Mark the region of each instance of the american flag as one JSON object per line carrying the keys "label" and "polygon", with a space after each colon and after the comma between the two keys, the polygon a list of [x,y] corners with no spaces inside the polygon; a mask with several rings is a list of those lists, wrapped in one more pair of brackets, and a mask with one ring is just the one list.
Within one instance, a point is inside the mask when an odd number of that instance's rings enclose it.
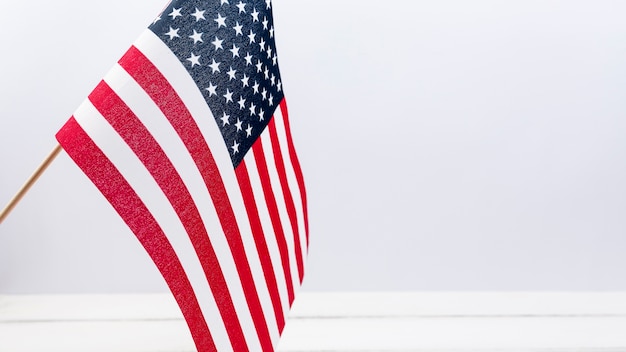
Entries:
{"label": "american flag", "polygon": [[275,349],[296,291],[302,282],[308,245],[308,225],[305,186],[290,131],[289,118],[277,61],[271,0],[178,0],[170,3],[103,79],[57,134],[58,142],[102,193],[134,233],[161,272],[180,307],[199,351],[271,351]]}

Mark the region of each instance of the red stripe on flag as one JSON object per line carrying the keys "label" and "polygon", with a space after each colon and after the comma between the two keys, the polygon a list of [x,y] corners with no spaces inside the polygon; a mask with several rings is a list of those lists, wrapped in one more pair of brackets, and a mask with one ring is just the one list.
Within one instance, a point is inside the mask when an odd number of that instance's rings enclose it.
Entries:
{"label": "red stripe on flag", "polygon": [[307,199],[306,192],[302,170],[296,153],[291,133],[288,114],[288,111],[285,98],[280,102],[280,108],[283,116],[290,158],[296,177],[299,187],[302,200],[302,205],[307,243],[307,250],[309,243],[309,235],[308,216]]}
{"label": "red stripe on flag", "polygon": [[274,271],[262,226],[247,169],[244,159],[235,170],[239,185],[240,185],[245,206],[251,226],[257,250],[261,261],[261,265],[270,295],[275,316],[279,331],[281,333],[285,325],[284,314],[282,308],[276,279]]}
{"label": "red stripe on flag", "polygon": [[295,248],[296,261],[298,269],[300,283],[302,283],[304,272],[301,244],[300,239],[296,211],[291,191],[287,179],[286,171],[276,130],[275,120],[273,117],[268,124],[275,164],[279,178],[286,207],[293,233]]}
{"label": "red stripe on flag", "polygon": [[[88,97],[94,106],[117,132],[138,157],[153,177],[172,205],[188,235],[198,256],[208,282],[214,295],[228,293],[227,285],[218,260],[199,212],[185,184],[168,157],[152,135],[132,111],[109,86],[103,80]],[[224,325],[228,327],[233,327],[234,333],[231,339],[231,343],[235,343],[243,334],[231,299],[227,294],[224,299],[223,318],[231,320]]]}
{"label": "red stripe on flag", "polygon": [[[244,249],[238,224],[222,179],[210,149],[203,137],[201,132],[187,108],[177,93],[162,74],[134,45],[124,56],[119,63],[139,84],[159,107],[170,122],[184,143],[203,177],[214,204],[233,256],[234,261],[241,281],[245,297],[262,347],[264,351],[272,351],[273,347],[265,319]],[[217,295],[218,306],[222,307],[221,300],[230,301],[230,295],[226,291],[225,296]],[[241,351],[234,345],[235,351]],[[230,333],[230,327],[226,326]]]}
{"label": "red stripe on flag", "polygon": [[186,274],[173,248],[155,219],[142,201],[118,170],[86,133],[72,116],[55,136],[68,154],[91,180],[110,203],[129,227],[146,250],[163,276],[178,303],[187,322],[198,350],[203,352],[217,351],[205,320]]}
{"label": "red stripe on flag", "polygon": [[267,205],[272,225],[276,237],[288,291],[289,305],[294,301],[294,292],[293,283],[291,275],[291,267],[289,261],[288,247],[279,214],[278,208],[273,190],[271,184],[265,156],[263,149],[261,138],[255,141],[252,148],[255,160],[262,186],[265,200]]}

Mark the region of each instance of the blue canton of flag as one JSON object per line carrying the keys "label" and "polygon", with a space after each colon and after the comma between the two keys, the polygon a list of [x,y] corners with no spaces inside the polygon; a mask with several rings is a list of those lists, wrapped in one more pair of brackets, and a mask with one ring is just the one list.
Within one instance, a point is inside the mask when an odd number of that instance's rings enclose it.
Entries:
{"label": "blue canton of flag", "polygon": [[270,0],[176,0],[171,2],[114,66],[56,135],[61,146],[107,199],[146,250],[167,283],[185,318],[198,351],[273,351],[284,328],[287,316],[303,277],[308,245],[308,219],[305,185],[290,130],[289,116],[278,69],[271,4]]}
{"label": "blue canton of flag", "polygon": [[283,98],[282,85],[278,68],[270,1],[249,1],[230,4],[230,0],[223,0],[210,2],[198,0],[194,1],[173,1],[149,28],[163,40],[185,66],[199,88],[203,91],[206,101],[213,113],[228,147],[235,167],[239,164],[256,139],[266,127],[277,105]]}

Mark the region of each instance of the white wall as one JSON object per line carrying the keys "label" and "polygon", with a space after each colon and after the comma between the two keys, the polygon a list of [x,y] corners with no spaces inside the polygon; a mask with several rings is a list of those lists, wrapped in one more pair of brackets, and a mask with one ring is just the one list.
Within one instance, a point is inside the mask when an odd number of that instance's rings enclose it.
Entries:
{"label": "white wall", "polygon": [[[307,183],[310,206],[311,244],[305,290],[625,290],[626,208],[626,99],[626,3],[619,1],[438,1],[274,0],[278,51],[295,137]],[[88,2],[36,0],[27,2],[1,2],[4,14],[0,74],[0,201],[3,206],[55,144],[54,133],[163,6],[165,0]],[[130,231],[67,156],[63,154],[0,228],[0,292],[91,292],[164,291],[166,287]]]}

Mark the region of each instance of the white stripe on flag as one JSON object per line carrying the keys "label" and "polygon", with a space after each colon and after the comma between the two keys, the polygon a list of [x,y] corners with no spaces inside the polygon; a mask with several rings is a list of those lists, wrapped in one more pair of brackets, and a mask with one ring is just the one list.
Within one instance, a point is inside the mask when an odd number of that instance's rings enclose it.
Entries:
{"label": "white stripe on flag", "polygon": [[287,285],[285,281],[285,277],[279,249],[264,194],[262,184],[256,164],[255,158],[252,149],[244,159],[246,166],[254,197],[266,242],[270,256],[272,266],[278,287],[283,314],[286,319],[289,311],[289,301]]}
{"label": "white stripe on flag", "polygon": [[269,131],[266,129],[261,135],[263,149],[267,163],[270,180],[278,208],[281,225],[283,227],[285,239],[287,244],[289,256],[289,261],[291,268],[291,272],[294,294],[300,286],[297,263],[296,265],[295,249],[293,232],[287,211],[282,188],[276,167]]}
{"label": "white stripe on flag", "polygon": [[290,157],[284,121],[284,117],[279,106],[274,113],[277,134],[283,157],[290,191],[291,191],[296,210],[301,248],[304,268],[306,268],[307,248],[306,229],[305,225],[304,212],[302,208],[302,197],[294,169],[293,162]]}

